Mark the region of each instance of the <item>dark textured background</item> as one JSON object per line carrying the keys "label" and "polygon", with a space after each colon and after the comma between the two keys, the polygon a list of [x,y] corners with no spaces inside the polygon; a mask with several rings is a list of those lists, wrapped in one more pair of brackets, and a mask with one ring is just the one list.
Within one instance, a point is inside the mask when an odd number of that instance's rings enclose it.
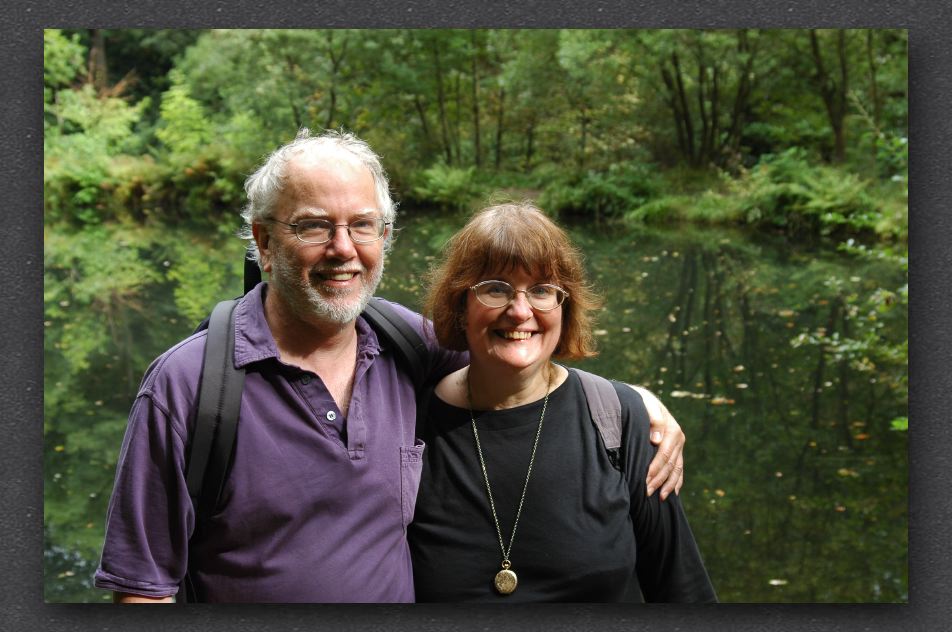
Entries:
{"label": "dark textured background", "polygon": [[[950,368],[950,224],[952,220],[952,89],[952,8],[946,0],[897,1],[687,1],[571,2],[563,0],[522,1],[359,0],[323,2],[257,1],[151,2],[13,2],[0,8],[3,36],[0,40],[2,117],[1,131],[4,235],[0,352],[0,477],[2,484],[0,567],[3,591],[0,618],[1,630],[178,630],[298,630],[328,628],[339,630],[576,630],[764,630],[943,630],[952,616],[950,573],[950,440],[944,430],[952,404]],[[910,75],[910,420],[910,603],[906,605],[723,605],[708,607],[595,605],[550,605],[531,607],[480,607],[455,605],[359,606],[192,606],[145,613],[144,609],[91,605],[44,604],[42,577],[42,319],[42,28],[198,28],[243,27],[643,27],[664,28],[767,27],[908,28]]]}

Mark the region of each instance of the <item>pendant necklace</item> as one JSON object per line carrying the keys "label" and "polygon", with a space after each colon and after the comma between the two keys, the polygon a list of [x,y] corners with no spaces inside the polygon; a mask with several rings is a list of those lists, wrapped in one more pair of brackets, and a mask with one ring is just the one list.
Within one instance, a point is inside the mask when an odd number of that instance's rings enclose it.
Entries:
{"label": "pendant necklace", "polygon": [[482,451],[475,419],[472,408],[472,399],[469,375],[467,370],[467,399],[478,456],[486,488],[489,503],[496,529],[502,554],[501,570],[495,575],[494,586],[499,593],[504,595],[512,593],[516,589],[518,581],[515,572],[511,570],[511,563],[509,557],[512,547],[535,457],[552,382],[552,373],[551,367],[542,409],[532,449],[524,485],[517,509],[508,548],[505,546],[493,499],[488,473]]}

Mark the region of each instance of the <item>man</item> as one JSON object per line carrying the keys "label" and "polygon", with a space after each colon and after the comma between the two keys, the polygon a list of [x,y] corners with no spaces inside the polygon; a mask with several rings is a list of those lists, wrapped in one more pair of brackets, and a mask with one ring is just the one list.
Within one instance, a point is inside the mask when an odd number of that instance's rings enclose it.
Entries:
{"label": "man", "polygon": [[[108,511],[105,544],[94,584],[113,591],[118,602],[169,601],[187,576],[200,602],[410,602],[414,597],[406,528],[411,520],[421,471],[423,446],[415,439],[416,406],[412,383],[360,315],[378,285],[392,236],[395,211],[379,159],[365,143],[348,134],[330,133],[314,138],[304,129],[296,140],[277,150],[245,183],[249,202],[244,212],[253,255],[271,278],[247,294],[236,308],[235,365],[246,369],[238,435],[220,503],[205,523],[197,525],[184,476],[188,441],[193,425],[206,333],[195,334],[160,356],[148,369],[131,412]],[[666,480],[663,495],[680,488],[683,432],[652,396],[658,431],[665,435],[648,489],[656,489]],[[430,343],[434,377],[464,366],[466,358]],[[396,305],[410,323],[423,333],[423,317]]]}

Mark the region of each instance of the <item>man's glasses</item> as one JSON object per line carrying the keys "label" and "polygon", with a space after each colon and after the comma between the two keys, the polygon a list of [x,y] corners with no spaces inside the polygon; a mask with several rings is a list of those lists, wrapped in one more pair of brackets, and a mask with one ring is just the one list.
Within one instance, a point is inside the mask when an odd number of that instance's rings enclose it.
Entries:
{"label": "man's glasses", "polygon": [[525,290],[516,290],[507,282],[495,280],[487,280],[470,287],[478,301],[489,308],[500,308],[508,306],[515,298],[516,294],[520,292],[524,293],[529,304],[534,309],[540,311],[550,311],[560,306],[569,295],[566,291],[556,285],[548,284],[537,284]]}
{"label": "man's glasses", "polygon": [[274,219],[265,220],[290,227],[301,242],[309,244],[325,244],[334,238],[337,228],[342,227],[346,228],[352,241],[360,244],[369,243],[379,240],[384,234],[387,226],[392,223],[379,218],[362,218],[347,224],[334,224],[328,220],[322,219],[305,219],[295,223],[289,223]]}

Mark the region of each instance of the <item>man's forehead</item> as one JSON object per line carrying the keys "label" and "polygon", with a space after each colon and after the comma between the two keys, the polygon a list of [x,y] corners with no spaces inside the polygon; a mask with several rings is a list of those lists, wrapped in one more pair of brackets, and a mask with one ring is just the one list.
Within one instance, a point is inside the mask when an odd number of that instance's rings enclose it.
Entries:
{"label": "man's forehead", "polygon": [[324,169],[330,170],[362,168],[370,171],[354,154],[340,147],[328,146],[301,151],[291,156],[288,163],[289,172],[295,170]]}

